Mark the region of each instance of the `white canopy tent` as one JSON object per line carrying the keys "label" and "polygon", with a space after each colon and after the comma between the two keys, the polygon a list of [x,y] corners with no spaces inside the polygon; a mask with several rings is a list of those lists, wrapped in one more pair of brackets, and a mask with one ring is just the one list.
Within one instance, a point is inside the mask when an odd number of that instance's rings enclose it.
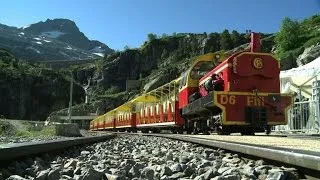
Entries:
{"label": "white canopy tent", "polygon": [[315,81],[320,80],[320,56],[313,61],[303,66],[280,72],[280,76],[281,90],[282,93],[295,93],[299,94],[301,89],[301,94],[302,96],[311,100],[312,98],[312,83]]}
{"label": "white canopy tent", "polygon": [[[314,132],[315,129],[319,134],[320,116],[319,102],[320,76],[320,56],[311,62],[302,66],[288,70],[280,72],[280,77],[281,93],[289,93],[296,94],[300,102],[296,102],[289,115],[289,120],[288,125],[284,126],[279,126],[275,129],[300,130]],[[305,100],[308,99],[308,101]]]}

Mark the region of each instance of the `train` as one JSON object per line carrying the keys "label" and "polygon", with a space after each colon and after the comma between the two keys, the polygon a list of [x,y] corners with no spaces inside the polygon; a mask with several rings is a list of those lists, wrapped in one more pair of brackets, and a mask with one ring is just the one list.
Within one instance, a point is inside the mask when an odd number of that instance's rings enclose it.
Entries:
{"label": "train", "polygon": [[223,135],[229,135],[232,133],[240,133],[243,135],[253,135],[257,132],[263,132],[267,134],[271,133],[271,128],[276,125],[286,125],[288,122],[288,113],[293,104],[293,98],[292,94],[280,93],[280,62],[271,54],[261,52],[260,34],[252,32],[250,45],[248,49],[229,55],[221,51],[219,52],[205,54],[197,57],[189,68],[180,77],[149,92],[141,94],[135,98],[121,105],[94,119],[90,123],[90,131],[120,131],[135,132],[140,131],[145,134],[150,131],[157,133],[163,130],[169,130],[174,133],[203,134],[207,134],[214,132]]}

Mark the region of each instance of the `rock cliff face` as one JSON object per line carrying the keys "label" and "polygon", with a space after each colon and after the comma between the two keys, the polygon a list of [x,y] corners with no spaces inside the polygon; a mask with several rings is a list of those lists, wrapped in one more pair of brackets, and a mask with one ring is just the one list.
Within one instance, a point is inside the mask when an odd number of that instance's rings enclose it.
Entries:
{"label": "rock cliff face", "polygon": [[[77,75],[79,82],[86,81],[87,75],[94,76],[98,79],[103,74],[104,78],[98,84],[101,88],[108,89],[113,86],[119,87],[120,91],[124,91],[126,87],[126,80],[141,80],[143,85],[148,82],[156,76],[158,76],[159,80],[154,82],[157,83],[148,87],[156,87],[175,78],[188,67],[182,64],[188,63],[191,57],[205,53],[203,44],[205,44],[206,38],[201,35],[198,36],[191,36],[175,37],[164,39],[156,39],[150,42],[146,42],[140,49],[129,49],[123,52],[119,52],[109,56],[105,57],[102,69],[103,73],[100,73],[100,75],[93,75],[96,73],[96,65],[89,68],[78,69]],[[167,77],[159,77],[159,75],[163,75]]]}
{"label": "rock cliff face", "polygon": [[[0,55],[0,114],[6,118],[14,119],[37,120],[45,120],[51,112],[67,107],[69,101],[70,81],[65,78],[65,74],[41,67],[31,65],[26,62],[20,61],[16,59],[8,52],[1,50]],[[74,104],[80,103],[84,101],[84,93],[82,87],[76,84],[74,85]]]}
{"label": "rock cliff face", "polygon": [[320,56],[320,42],[316,44],[309,47],[304,50],[302,54],[298,57],[297,61],[297,65],[300,66],[301,66],[310,62],[314,60],[318,57]]}

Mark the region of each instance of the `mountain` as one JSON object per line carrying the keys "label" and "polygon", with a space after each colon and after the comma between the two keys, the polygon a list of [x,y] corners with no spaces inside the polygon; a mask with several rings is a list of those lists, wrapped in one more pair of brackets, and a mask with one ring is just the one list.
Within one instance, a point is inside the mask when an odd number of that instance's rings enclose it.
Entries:
{"label": "mountain", "polygon": [[0,24],[0,47],[8,50],[14,54],[18,58],[34,61],[63,60],[76,60],[98,58],[102,57],[106,54],[109,54],[115,51],[104,44],[98,41],[88,39],[79,29],[73,21],[66,19],[55,19],[51,20],[49,19],[44,22],[39,22],[22,28],[12,27]]}

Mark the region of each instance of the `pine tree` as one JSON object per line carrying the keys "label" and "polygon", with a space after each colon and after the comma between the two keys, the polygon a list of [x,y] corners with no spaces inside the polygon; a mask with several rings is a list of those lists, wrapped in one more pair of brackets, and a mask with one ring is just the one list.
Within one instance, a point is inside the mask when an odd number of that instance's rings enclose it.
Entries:
{"label": "pine tree", "polygon": [[164,33],[162,34],[162,38],[164,38],[168,37],[168,34]]}
{"label": "pine tree", "polygon": [[130,49],[130,48],[127,44],[125,47],[124,45],[124,50],[126,50]]}
{"label": "pine tree", "polygon": [[156,34],[150,33],[148,35],[148,40],[151,41],[157,38]]}
{"label": "pine tree", "polygon": [[219,51],[220,49],[220,34],[218,33],[210,33],[209,36],[210,40],[209,40],[208,44],[210,44],[210,51],[207,52],[212,52]]}
{"label": "pine tree", "polygon": [[299,39],[300,33],[300,27],[298,22],[290,19],[291,18],[286,17],[283,21],[279,32],[276,36],[275,39],[275,41],[279,47],[281,52],[283,52],[297,48],[300,44],[300,37]]}
{"label": "pine tree", "polygon": [[234,30],[233,30],[231,35],[231,39],[232,41],[233,47],[236,47],[242,45],[241,38],[240,34],[236,31]]}
{"label": "pine tree", "polygon": [[220,45],[222,50],[229,50],[233,48],[232,43],[231,37],[228,30],[225,29],[221,34]]}

